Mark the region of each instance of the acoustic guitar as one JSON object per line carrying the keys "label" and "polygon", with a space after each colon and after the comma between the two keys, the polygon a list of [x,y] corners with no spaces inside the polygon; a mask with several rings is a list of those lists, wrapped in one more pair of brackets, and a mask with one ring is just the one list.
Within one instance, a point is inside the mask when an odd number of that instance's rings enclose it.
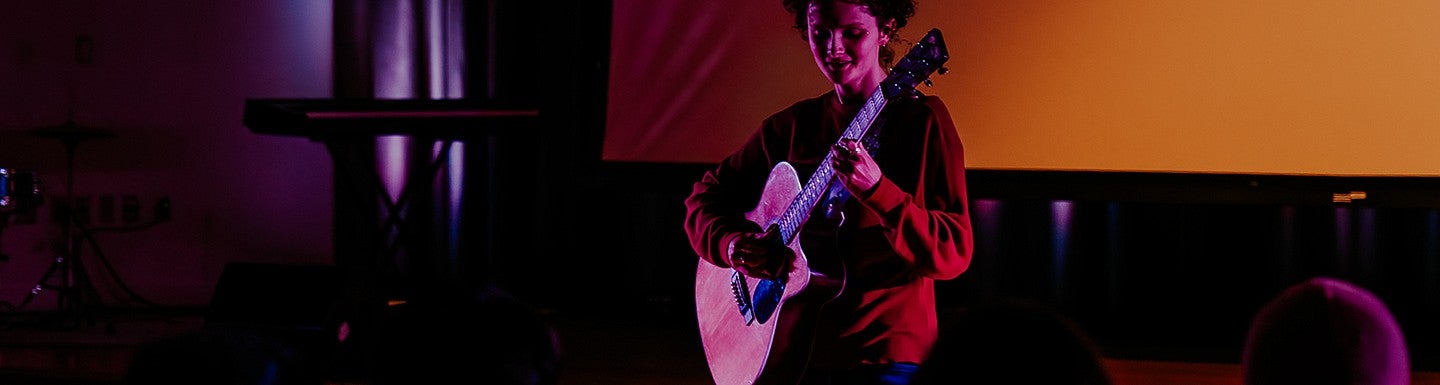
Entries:
{"label": "acoustic guitar", "polygon": [[[808,261],[797,236],[819,201],[830,187],[834,174],[828,154],[802,187],[794,167],[782,161],[772,168],[758,204],[744,216],[768,231],[776,232],[795,257],[784,274],[774,279],[759,279],[746,276],[731,268],[721,268],[701,259],[696,272],[695,289],[698,325],[711,373],[717,385],[794,384],[798,382],[809,360],[818,313],[824,305],[842,292],[845,280],[843,262],[836,260]],[[840,140],[864,138],[879,114],[892,99],[914,95],[917,83],[930,84],[929,76],[949,59],[940,30],[932,29],[901,59],[852,120]]]}

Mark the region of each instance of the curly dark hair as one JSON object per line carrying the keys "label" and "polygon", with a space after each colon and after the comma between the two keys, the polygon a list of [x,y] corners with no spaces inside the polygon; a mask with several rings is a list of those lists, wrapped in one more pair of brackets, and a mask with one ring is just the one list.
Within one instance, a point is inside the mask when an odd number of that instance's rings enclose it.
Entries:
{"label": "curly dark hair", "polygon": [[[906,26],[909,18],[915,14],[917,5],[915,0],[782,0],[782,5],[792,15],[794,22],[793,27],[799,31],[802,39],[808,40],[808,22],[807,17],[808,7],[812,4],[828,4],[841,1],[866,7],[874,17],[883,24],[887,20],[895,20],[894,28],[885,32],[890,43],[898,41],[898,32]],[[888,67],[895,57],[895,51],[888,45],[881,48],[880,56],[881,64]]]}

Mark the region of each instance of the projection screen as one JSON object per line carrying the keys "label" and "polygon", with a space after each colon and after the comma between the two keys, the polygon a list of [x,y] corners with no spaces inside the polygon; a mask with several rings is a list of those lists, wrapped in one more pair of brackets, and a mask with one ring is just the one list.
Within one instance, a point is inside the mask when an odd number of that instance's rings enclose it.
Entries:
{"label": "projection screen", "polygon": [[[951,56],[948,74],[933,76],[934,85],[920,90],[944,98],[966,147],[967,165],[973,169],[1367,176],[1440,176],[1440,38],[1440,2],[1425,0],[1384,1],[1026,1],[920,0],[918,14],[901,34],[907,42],[934,28],[942,29]],[[713,163],[724,157],[755,129],[763,118],[797,100],[829,91],[779,0],[694,1],[688,0],[613,0],[604,160],[626,162]]]}

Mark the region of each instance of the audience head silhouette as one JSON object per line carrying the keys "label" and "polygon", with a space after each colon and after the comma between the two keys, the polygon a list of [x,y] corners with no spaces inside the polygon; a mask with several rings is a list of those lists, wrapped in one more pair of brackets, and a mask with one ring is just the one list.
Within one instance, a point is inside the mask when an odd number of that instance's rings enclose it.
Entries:
{"label": "audience head silhouette", "polygon": [[917,384],[931,385],[940,384],[1070,384],[1103,385],[1110,384],[1111,380],[1103,364],[1098,346],[1084,330],[1067,315],[1044,303],[1015,299],[994,301],[972,306],[949,318],[943,318],[938,341],[918,374]]}
{"label": "audience head silhouette", "polygon": [[1242,359],[1244,383],[1248,385],[1291,384],[1325,384],[1370,385],[1407,384],[1411,381],[1407,348],[1400,328],[1384,303],[1371,292],[1339,279],[1321,277],[1313,278],[1288,288],[1262,307],[1253,320],[1247,336]]}
{"label": "audience head silhouette", "polygon": [[394,307],[381,327],[372,368],[372,384],[465,383],[507,385],[543,385],[555,383],[559,361],[559,345],[554,330],[538,311],[529,305],[501,291],[490,289],[475,295],[460,293],[426,293]]}

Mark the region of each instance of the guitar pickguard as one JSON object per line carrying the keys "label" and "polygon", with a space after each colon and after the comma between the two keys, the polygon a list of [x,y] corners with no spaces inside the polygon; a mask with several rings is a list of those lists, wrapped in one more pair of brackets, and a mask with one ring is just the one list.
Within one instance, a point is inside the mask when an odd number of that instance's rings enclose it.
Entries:
{"label": "guitar pickguard", "polygon": [[785,288],[785,278],[759,280],[753,297],[752,304],[756,319],[763,324],[770,320],[772,316],[779,307],[782,300]]}
{"label": "guitar pickguard", "polygon": [[763,324],[770,320],[779,307],[784,295],[785,285],[785,278],[759,280],[753,293],[749,289],[749,285],[743,274],[735,270],[731,276],[731,287],[737,306],[738,313],[744,320],[744,325],[750,325],[756,322]]}

